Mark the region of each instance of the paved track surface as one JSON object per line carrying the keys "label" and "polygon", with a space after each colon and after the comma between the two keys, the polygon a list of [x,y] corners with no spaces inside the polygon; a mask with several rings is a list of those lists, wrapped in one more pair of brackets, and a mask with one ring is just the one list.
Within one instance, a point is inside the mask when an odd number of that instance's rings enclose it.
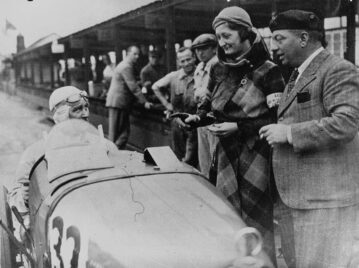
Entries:
{"label": "paved track surface", "polygon": [[38,107],[32,105],[15,96],[9,96],[0,90],[0,184],[2,184],[9,188],[13,185],[16,167],[22,153],[26,147],[38,140],[41,139],[43,131],[48,131],[51,127],[51,122],[47,119],[45,111],[39,110]]}

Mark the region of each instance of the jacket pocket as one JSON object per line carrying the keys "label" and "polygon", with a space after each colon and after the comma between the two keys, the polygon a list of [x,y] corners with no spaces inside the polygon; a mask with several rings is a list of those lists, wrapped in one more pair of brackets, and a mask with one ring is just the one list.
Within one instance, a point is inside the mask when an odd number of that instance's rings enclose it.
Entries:
{"label": "jacket pocket", "polygon": [[296,108],[299,121],[300,122],[302,122],[312,120],[319,119],[323,117],[323,105],[318,99],[314,99],[303,103],[296,103]]}

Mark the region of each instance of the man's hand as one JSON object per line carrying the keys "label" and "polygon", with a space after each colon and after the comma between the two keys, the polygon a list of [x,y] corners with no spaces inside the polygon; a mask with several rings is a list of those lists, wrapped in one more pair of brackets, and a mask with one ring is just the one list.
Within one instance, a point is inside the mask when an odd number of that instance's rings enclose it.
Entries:
{"label": "man's hand", "polygon": [[180,118],[177,117],[173,119],[176,124],[179,124],[177,125],[181,128],[187,129],[191,129],[191,126],[188,124],[187,124],[180,119]]}
{"label": "man's hand", "polygon": [[167,103],[165,107],[167,111],[172,112],[173,112],[173,105],[171,103]]}
{"label": "man's hand", "polygon": [[271,124],[261,128],[259,131],[260,138],[265,138],[269,144],[270,145],[272,146],[276,144],[281,144],[289,142],[287,137],[289,130],[290,132],[290,127],[289,125],[279,124]]}
{"label": "man's hand", "polygon": [[238,126],[237,123],[233,122],[223,122],[225,123],[213,124],[207,127],[208,130],[214,135],[220,137],[225,137],[231,134],[232,134],[238,130]]}
{"label": "man's hand", "polygon": [[148,92],[146,87],[144,85],[141,90],[141,91],[143,94],[147,94]]}
{"label": "man's hand", "polygon": [[146,110],[147,109],[152,109],[150,108],[154,105],[150,102],[145,102],[144,106]]}
{"label": "man's hand", "polygon": [[189,114],[189,116],[185,119],[185,123],[192,123],[190,122],[196,123],[200,121],[200,117],[197,115],[193,114]]}

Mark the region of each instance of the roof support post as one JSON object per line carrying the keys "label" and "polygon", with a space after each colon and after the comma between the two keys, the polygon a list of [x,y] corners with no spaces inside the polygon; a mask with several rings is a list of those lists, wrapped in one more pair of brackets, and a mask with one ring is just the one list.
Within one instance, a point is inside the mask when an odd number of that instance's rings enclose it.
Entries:
{"label": "roof support post", "polygon": [[43,60],[40,56],[39,63],[39,76],[40,84],[43,84]]}
{"label": "roof support post", "polygon": [[90,73],[92,70],[91,71],[90,54],[89,45],[89,41],[87,37],[84,37],[83,50],[83,55],[85,59],[84,77],[85,83],[84,87],[87,92],[88,90],[88,83],[90,80]]}
{"label": "roof support post", "polygon": [[31,80],[31,84],[34,85],[35,85],[35,80],[34,78],[35,74],[34,65],[34,61],[32,60],[30,62],[31,74],[31,78],[30,78]]}
{"label": "roof support post", "polygon": [[122,49],[120,37],[120,28],[121,28],[120,24],[116,24],[115,27],[114,39],[115,41],[115,46],[114,48],[116,56],[116,64],[117,64],[123,60],[122,57]]}
{"label": "roof support post", "polygon": [[347,45],[345,57],[347,60],[355,64],[355,53],[356,33],[356,26],[355,17],[357,9],[357,0],[346,0],[346,5],[347,5],[345,9],[347,13],[346,12],[347,20],[347,35],[346,33],[347,39]]}
{"label": "roof support post", "polygon": [[51,89],[54,90],[55,86],[54,71],[54,64],[52,55],[51,54],[50,61],[50,73],[51,85]]}
{"label": "roof support post", "polygon": [[172,71],[176,69],[176,64],[175,43],[176,30],[175,23],[175,15],[174,8],[175,7],[171,6],[166,9],[166,26],[165,30],[166,42],[166,64],[167,70],[168,72]]}
{"label": "roof support post", "polygon": [[15,87],[17,87],[19,85],[21,77],[21,65],[19,63],[19,58],[15,57],[13,61],[13,65],[15,73]]}
{"label": "roof support post", "polygon": [[26,83],[27,83],[29,78],[28,75],[28,62],[25,60],[23,60],[23,62],[24,74]]}
{"label": "roof support post", "polygon": [[70,85],[70,78],[68,64],[69,47],[69,43],[67,42],[65,43],[64,44],[64,53],[65,69],[65,83],[66,85]]}

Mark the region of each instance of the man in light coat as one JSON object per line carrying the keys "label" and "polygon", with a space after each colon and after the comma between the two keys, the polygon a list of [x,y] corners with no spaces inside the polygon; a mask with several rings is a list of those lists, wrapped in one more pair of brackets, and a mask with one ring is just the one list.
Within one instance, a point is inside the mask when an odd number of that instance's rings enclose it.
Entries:
{"label": "man in light coat", "polygon": [[[194,73],[194,96],[195,100],[199,105],[206,97],[208,93],[209,95],[208,86],[211,67],[219,61],[216,55],[217,45],[217,41],[214,34],[204,33],[195,38],[191,47],[195,52],[197,57],[200,62],[197,66]],[[210,132],[206,126],[197,129],[198,135],[198,159],[200,171],[209,179],[209,175],[210,165],[212,161],[212,157],[214,153],[217,137]]]}
{"label": "man in light coat", "polygon": [[279,194],[277,208],[282,239],[282,247],[288,267],[303,267],[328,268],[349,267],[358,255],[359,239],[359,163],[359,138],[358,134],[359,118],[359,74],[355,66],[347,61],[332,55],[323,48],[324,34],[322,21],[313,13],[299,10],[290,10],[279,14],[270,22],[272,33],[272,47],[284,65],[295,68],[282,97],[278,110],[278,123],[266,126],[260,129],[260,136],[266,139],[273,148],[273,168],[276,187]]}

